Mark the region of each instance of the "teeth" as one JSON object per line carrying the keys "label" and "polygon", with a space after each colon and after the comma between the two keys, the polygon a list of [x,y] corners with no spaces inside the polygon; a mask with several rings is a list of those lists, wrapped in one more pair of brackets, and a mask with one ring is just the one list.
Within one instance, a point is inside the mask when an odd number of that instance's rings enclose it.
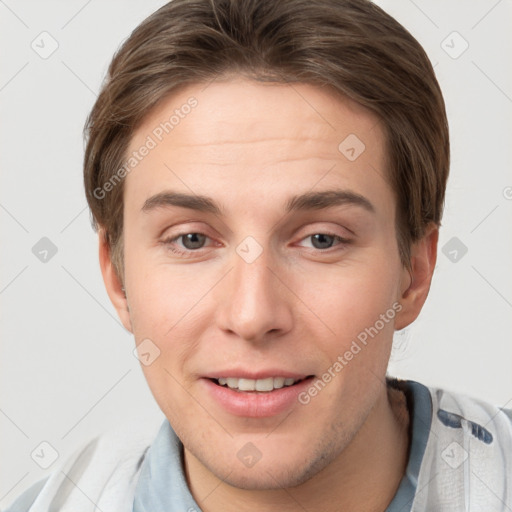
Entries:
{"label": "teeth", "polygon": [[275,389],[278,389],[283,387],[284,386],[285,378],[283,377],[274,377],[273,381],[273,385]]}
{"label": "teeth", "polygon": [[227,386],[231,388],[238,388],[238,380],[240,379],[234,378],[227,378],[226,381]]}
{"label": "teeth", "polygon": [[257,381],[250,379],[243,379],[243,378],[238,380],[238,389],[241,391],[253,391],[255,390],[255,386]]}
{"label": "teeth", "polygon": [[274,379],[271,377],[264,379],[259,379],[255,381],[255,387],[256,391],[272,391],[274,387]]}
{"label": "teeth", "polygon": [[297,379],[281,377],[272,377],[261,379],[257,379],[235,378],[229,377],[231,378],[219,378],[218,381],[219,385],[228,387],[231,389],[242,391],[253,391],[266,392],[292,385],[296,382]]}

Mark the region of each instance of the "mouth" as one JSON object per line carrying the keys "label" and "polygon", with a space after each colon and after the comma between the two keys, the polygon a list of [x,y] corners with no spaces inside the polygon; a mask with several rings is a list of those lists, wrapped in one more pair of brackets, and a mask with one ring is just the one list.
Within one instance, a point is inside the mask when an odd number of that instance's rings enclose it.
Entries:
{"label": "mouth", "polygon": [[296,378],[280,376],[271,377],[256,379],[229,377],[221,377],[217,379],[210,379],[217,385],[239,392],[246,392],[267,393],[276,390],[293,386],[313,376],[309,376],[300,378]]}
{"label": "mouth", "polygon": [[205,391],[215,404],[227,413],[234,416],[250,418],[266,418],[289,412],[299,404],[298,397],[313,381],[315,375],[280,375],[278,371],[274,376],[270,372],[263,375],[250,375],[260,378],[251,378],[246,374],[242,376],[231,375],[226,377],[221,374],[200,379]]}

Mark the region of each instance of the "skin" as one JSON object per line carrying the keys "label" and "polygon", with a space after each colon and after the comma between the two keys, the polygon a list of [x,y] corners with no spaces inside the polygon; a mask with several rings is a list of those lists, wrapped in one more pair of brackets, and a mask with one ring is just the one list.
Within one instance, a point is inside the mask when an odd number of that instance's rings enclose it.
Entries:
{"label": "skin", "polygon": [[[162,351],[153,363],[142,368],[155,399],[183,443],[186,476],[192,494],[204,511],[384,510],[394,496],[406,466],[408,454],[408,414],[401,393],[388,391],[384,381],[394,330],[406,327],[418,316],[428,293],[436,258],[438,230],[429,225],[425,237],[413,245],[410,273],[400,262],[395,229],[396,198],[386,179],[384,135],[379,121],[369,110],[325,88],[306,84],[265,84],[234,76],[209,84],[188,85],[157,105],[134,134],[128,152],[139,149],[150,133],[193,95],[199,103],[126,177],[124,195],[124,293],[100,231],[100,262],[107,291],[125,327],[133,333],[137,344],[148,338]],[[262,418],[239,417],[229,413],[207,395],[201,377],[214,370],[237,367],[252,370],[277,368],[320,377],[367,327],[373,326],[380,315],[399,302],[402,310],[305,406],[298,402],[283,414]],[[284,205],[295,194],[341,189],[363,196],[373,205],[373,213],[354,203],[287,213]],[[219,205],[220,215],[172,205],[141,211],[146,201],[154,195],[167,191],[208,196]],[[365,150],[354,162],[347,159],[337,148],[350,133],[365,142]],[[247,236],[254,237],[263,252],[249,264],[235,250]],[[262,458],[252,467],[245,467],[236,454],[249,441],[258,448]],[[207,236],[203,248],[191,249],[182,235],[199,232]],[[324,246],[317,248],[313,234],[333,234]]]}

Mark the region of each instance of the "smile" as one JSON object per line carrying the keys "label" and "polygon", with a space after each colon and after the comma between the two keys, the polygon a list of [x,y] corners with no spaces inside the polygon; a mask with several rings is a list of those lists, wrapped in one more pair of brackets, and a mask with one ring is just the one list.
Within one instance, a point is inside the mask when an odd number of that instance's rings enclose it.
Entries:
{"label": "smile", "polygon": [[304,379],[287,378],[278,376],[276,377],[271,377],[260,379],[237,378],[231,377],[222,377],[216,380],[217,384],[227,387],[234,390],[249,392],[249,391],[264,392],[268,392],[285,387],[291,386]]}
{"label": "smile", "polygon": [[307,388],[315,377],[311,376],[298,376],[293,377],[280,375],[276,372],[277,376],[262,376],[263,378],[209,376],[200,380],[205,392],[220,409],[229,414],[234,416],[250,418],[265,418],[288,412],[299,404],[298,395]]}

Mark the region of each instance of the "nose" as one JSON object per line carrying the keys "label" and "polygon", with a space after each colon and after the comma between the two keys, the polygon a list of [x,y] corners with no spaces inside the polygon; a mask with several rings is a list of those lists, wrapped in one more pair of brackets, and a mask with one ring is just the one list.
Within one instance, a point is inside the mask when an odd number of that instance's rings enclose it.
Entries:
{"label": "nose", "polygon": [[291,330],[293,321],[291,308],[293,295],[284,283],[285,281],[272,261],[269,249],[264,249],[260,255],[253,261],[245,259],[235,252],[233,257],[231,270],[217,289],[217,301],[216,318],[218,327],[245,340],[252,342],[264,342],[282,335]]}

